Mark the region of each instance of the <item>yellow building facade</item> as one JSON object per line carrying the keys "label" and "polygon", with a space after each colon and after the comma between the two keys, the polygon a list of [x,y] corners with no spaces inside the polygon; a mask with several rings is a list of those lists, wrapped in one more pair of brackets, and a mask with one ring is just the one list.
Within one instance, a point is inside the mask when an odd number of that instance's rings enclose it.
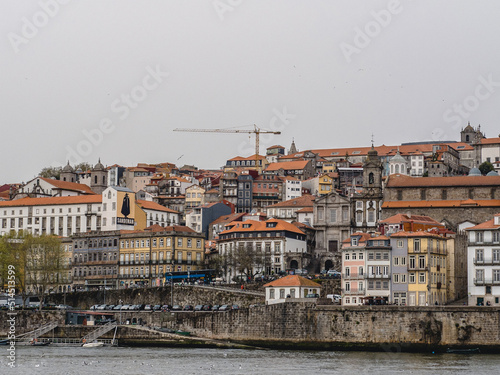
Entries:
{"label": "yellow building facade", "polygon": [[333,190],[333,178],[328,175],[329,174],[324,174],[320,176],[319,177],[318,185],[319,185],[318,193],[320,196],[330,194]]}
{"label": "yellow building facade", "polygon": [[440,305],[447,302],[446,268],[447,258],[447,238],[432,233],[424,232],[400,232],[390,237],[407,237],[408,259],[407,263],[408,271],[408,304],[411,306]]}
{"label": "yellow building facade", "polygon": [[198,234],[189,228],[180,226],[162,228],[158,226],[156,230],[134,231],[122,231],[120,242],[119,267],[119,273],[120,287],[128,287],[136,285],[151,286],[163,286],[165,273],[176,271],[191,271],[203,269],[205,241],[202,234]]}

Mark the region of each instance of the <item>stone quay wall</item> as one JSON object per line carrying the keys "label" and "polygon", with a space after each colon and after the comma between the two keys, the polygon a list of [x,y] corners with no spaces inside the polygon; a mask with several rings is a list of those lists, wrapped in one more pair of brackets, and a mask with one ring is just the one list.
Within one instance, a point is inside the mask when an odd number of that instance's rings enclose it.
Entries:
{"label": "stone quay wall", "polygon": [[[483,351],[498,352],[500,348],[500,309],[495,307],[443,306],[416,307],[382,306],[365,306],[347,307],[335,305],[317,305],[313,303],[287,303],[260,306],[225,312],[187,312],[171,313],[149,312],[122,312],[122,319],[133,319],[150,327],[163,327],[186,331],[203,338],[233,342],[262,347],[275,347],[293,349],[332,349],[398,351],[418,351],[443,350],[448,347],[481,347]],[[51,321],[56,321],[64,324],[64,312],[34,312],[24,311],[17,314],[17,334],[36,328],[42,324]],[[0,314],[0,337],[5,336],[9,328],[7,312],[3,310]],[[78,327],[65,326],[58,329],[65,332],[64,336],[69,336],[72,330],[85,329],[92,329],[92,327]],[[127,330],[120,329],[119,339],[128,339]],[[153,334],[149,339],[149,344],[154,345],[155,338]],[[147,335],[141,333],[141,339],[147,339]],[[119,320],[120,316],[117,312],[114,317]],[[78,332],[77,337],[83,334]]]}
{"label": "stone quay wall", "polygon": [[273,347],[273,343],[282,347],[299,348],[303,347],[320,348],[371,348],[375,350],[385,350],[406,351],[453,346],[466,347],[485,347],[500,348],[500,308],[465,307],[425,307],[371,306],[346,307],[334,305],[328,306],[318,306],[308,303],[284,303],[216,314],[189,314],[178,315],[166,325],[170,327],[190,331],[194,334],[213,339],[238,341],[243,343]]}

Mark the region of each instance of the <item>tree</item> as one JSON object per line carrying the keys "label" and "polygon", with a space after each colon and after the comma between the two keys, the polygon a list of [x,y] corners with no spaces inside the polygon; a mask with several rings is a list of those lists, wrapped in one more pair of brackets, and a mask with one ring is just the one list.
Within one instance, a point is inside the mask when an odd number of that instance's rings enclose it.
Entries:
{"label": "tree", "polygon": [[478,168],[482,174],[483,175],[485,175],[491,171],[494,170],[494,167],[491,162],[486,161],[482,163]]}
{"label": "tree", "polygon": [[74,166],[74,170],[77,171],[79,169],[84,172],[92,169],[93,167],[92,165],[86,162],[82,162]]}
{"label": "tree", "polygon": [[49,178],[53,178],[58,179],[60,178],[60,174],[62,170],[62,168],[60,167],[45,167],[47,168],[43,168],[39,174],[40,177]]}
{"label": "tree", "polygon": [[37,295],[40,301],[40,309],[41,309],[45,298],[48,293],[59,286],[61,273],[65,271],[64,260],[64,252],[58,237],[51,235],[43,235],[39,237],[28,237],[27,242],[28,248],[26,260],[26,278],[31,290]]}
{"label": "tree", "polygon": [[212,254],[208,257],[207,261],[207,265],[209,269],[211,269],[215,270],[215,276],[218,277],[222,276],[223,272],[224,264],[224,257],[218,254]]}
{"label": "tree", "polygon": [[29,233],[18,231],[2,237],[0,243],[0,259],[1,263],[0,274],[2,281],[5,280],[5,269],[10,265],[14,266],[16,274],[16,290],[22,297],[24,307],[28,294],[33,293],[39,297],[41,310],[45,296],[49,293],[52,288],[57,288],[62,278],[60,277],[62,273],[67,271],[65,264],[64,252],[58,237],[50,235],[34,236]]}

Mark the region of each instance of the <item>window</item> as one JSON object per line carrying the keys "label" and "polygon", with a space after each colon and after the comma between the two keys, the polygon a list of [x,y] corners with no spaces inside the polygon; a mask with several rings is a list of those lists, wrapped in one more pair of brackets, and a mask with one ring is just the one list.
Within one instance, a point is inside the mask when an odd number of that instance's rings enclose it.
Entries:
{"label": "window", "polygon": [[345,253],[345,260],[350,260],[350,254],[349,253]]}
{"label": "window", "polygon": [[402,283],[406,283],[406,274],[401,274],[400,281]]}
{"label": "window", "polygon": [[500,283],[500,269],[494,269],[493,272],[493,281],[498,283],[499,281]]}
{"label": "window", "polygon": [[493,242],[496,243],[500,242],[500,233],[499,231],[495,231],[494,233],[493,231]]}
{"label": "window", "polygon": [[275,291],[274,289],[270,289],[270,299],[275,299]]}
{"label": "window", "polygon": [[196,243],[196,248],[201,248],[201,240],[197,240]]}
{"label": "window", "polygon": [[177,246],[181,247],[183,246],[183,242],[182,238],[178,238],[177,241]]}
{"label": "window", "polygon": [[409,283],[415,283],[415,273],[409,273]]}
{"label": "window", "polygon": [[280,289],[280,299],[284,299],[285,297],[285,289]]}
{"label": "window", "polygon": [[397,274],[393,274],[393,282],[395,283],[399,283],[399,276],[401,275]]}
{"label": "window", "polygon": [[420,239],[414,239],[414,250],[415,252],[419,252],[421,248],[421,246]]}
{"label": "window", "polygon": [[402,266],[406,266],[406,256],[405,258],[404,256],[400,258],[400,265]]}
{"label": "window", "polygon": [[476,249],[475,254],[475,261],[478,262],[483,262],[484,260],[484,250],[482,249]]}
{"label": "window", "polygon": [[348,277],[350,276],[350,269],[351,268],[347,267],[345,269],[345,276]]}
{"label": "window", "polygon": [[358,254],[354,253],[352,255],[352,260],[356,260],[357,259],[357,255]]}
{"label": "window", "polygon": [[350,291],[350,284],[351,283],[347,282],[345,284],[345,291],[348,292]]}
{"label": "window", "polygon": [[419,267],[420,269],[424,269],[425,267],[425,256],[419,256]]}
{"label": "window", "polygon": [[419,275],[419,283],[425,283],[426,281],[426,276],[425,272],[420,272]]}
{"label": "window", "polygon": [[395,266],[399,266],[399,257],[393,257],[393,265]]}
{"label": "window", "polygon": [[493,257],[493,261],[496,262],[500,262],[500,249],[493,249],[492,251]]}
{"label": "window", "polygon": [[187,239],[187,247],[190,248],[192,247],[192,240],[191,239]]}
{"label": "window", "polygon": [[337,222],[337,210],[335,209],[331,209],[330,212],[330,222],[333,223]]}
{"label": "window", "polygon": [[413,269],[416,268],[416,257],[414,256],[410,256],[409,259],[409,268]]}
{"label": "window", "polygon": [[480,243],[483,242],[483,233],[481,232],[476,232],[475,234],[475,238],[476,242]]}
{"label": "window", "polygon": [[403,248],[403,240],[397,240],[397,247],[399,248]]}
{"label": "window", "polygon": [[359,260],[363,260],[364,258],[364,254],[363,253],[359,253],[359,257],[358,258]]}
{"label": "window", "polygon": [[372,252],[368,253],[368,260],[374,260],[374,254],[375,253]]}

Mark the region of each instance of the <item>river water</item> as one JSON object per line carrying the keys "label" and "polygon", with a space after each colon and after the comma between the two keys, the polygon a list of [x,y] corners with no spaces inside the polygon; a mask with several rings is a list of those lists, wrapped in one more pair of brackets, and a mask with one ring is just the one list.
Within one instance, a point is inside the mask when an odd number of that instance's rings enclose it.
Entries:
{"label": "river water", "polygon": [[500,374],[500,354],[474,354],[470,355],[448,354],[426,354],[379,352],[299,351],[181,348],[137,348],[115,347],[92,348],[70,347],[24,347],[18,346],[16,350],[16,368],[8,367],[7,351],[0,347],[0,374],[40,374],[49,375],[93,374],[102,375],[173,374],[177,375],[236,374],[282,375],[295,374],[305,375],[332,374],[371,375],[386,374]]}

